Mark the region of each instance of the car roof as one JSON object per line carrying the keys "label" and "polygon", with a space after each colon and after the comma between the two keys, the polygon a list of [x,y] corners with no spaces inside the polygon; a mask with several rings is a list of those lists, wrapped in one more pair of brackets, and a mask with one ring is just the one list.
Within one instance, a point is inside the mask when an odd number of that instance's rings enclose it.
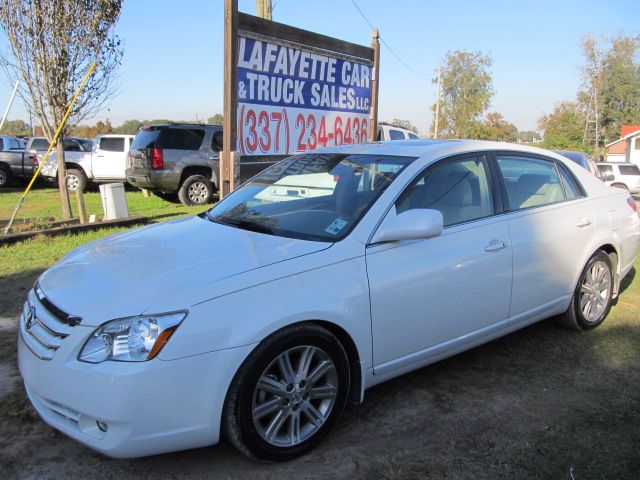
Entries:
{"label": "car roof", "polygon": [[460,139],[428,139],[426,140],[398,140],[382,142],[374,142],[337,147],[327,147],[326,149],[316,150],[316,152],[351,154],[384,155],[394,156],[422,157],[426,156],[435,159],[457,154],[490,151],[507,151],[527,153],[547,156],[565,162],[570,161],[565,157],[552,151],[530,146],[502,142]]}

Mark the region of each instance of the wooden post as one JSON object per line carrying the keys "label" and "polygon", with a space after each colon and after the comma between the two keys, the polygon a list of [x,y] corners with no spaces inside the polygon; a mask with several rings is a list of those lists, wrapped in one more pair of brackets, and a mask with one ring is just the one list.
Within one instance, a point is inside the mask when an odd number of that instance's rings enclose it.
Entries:
{"label": "wooden post", "polygon": [[379,80],[380,41],[379,43],[380,34],[378,29],[373,29],[371,37],[372,35],[371,47],[374,51],[374,59],[372,81],[372,95],[370,121],[370,141],[375,141],[377,136],[378,116],[378,102]]}
{"label": "wooden post", "polygon": [[233,160],[233,153],[237,147],[237,78],[238,50],[237,37],[238,15],[238,0],[225,0],[224,49],[224,113],[223,136],[223,148],[220,158],[218,185],[219,196],[220,200],[233,189],[233,179],[235,175],[235,166]]}
{"label": "wooden post", "polygon": [[78,210],[78,216],[81,224],[83,225],[87,223],[86,210],[84,199],[82,191],[79,188],[75,191]]}

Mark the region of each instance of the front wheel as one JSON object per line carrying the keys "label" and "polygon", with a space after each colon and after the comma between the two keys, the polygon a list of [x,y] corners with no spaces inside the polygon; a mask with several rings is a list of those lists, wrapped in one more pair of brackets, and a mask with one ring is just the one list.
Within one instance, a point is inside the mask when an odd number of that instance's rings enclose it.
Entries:
{"label": "front wheel", "polygon": [[304,324],[280,330],[263,341],[246,360],[235,376],[226,398],[223,416],[223,429],[228,440],[242,452],[250,457],[271,461],[282,461],[292,459],[309,451],[325,437],[336,423],[345,407],[349,388],[349,364],[344,348],[333,334],[318,325]]}
{"label": "front wheel", "polygon": [[213,192],[213,187],[210,181],[203,175],[191,175],[185,179],[179,189],[178,196],[181,203],[186,206],[191,206],[204,205],[210,202]]}
{"label": "front wheel", "polygon": [[570,304],[568,310],[558,318],[560,324],[571,329],[579,331],[593,329],[603,322],[611,308],[613,295],[613,271],[611,261],[608,255],[602,251],[598,251],[588,262],[582,273]]}

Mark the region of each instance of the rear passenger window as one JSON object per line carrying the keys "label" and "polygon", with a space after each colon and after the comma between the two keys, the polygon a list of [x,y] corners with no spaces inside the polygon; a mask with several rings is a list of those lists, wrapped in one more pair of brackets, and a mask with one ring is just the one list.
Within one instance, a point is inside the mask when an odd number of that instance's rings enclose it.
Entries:
{"label": "rear passenger window", "polygon": [[640,170],[637,165],[619,165],[620,174],[623,175],[640,175]]}
{"label": "rear passenger window", "polygon": [[45,139],[37,138],[39,139],[34,139],[31,144],[31,148],[32,150],[41,151],[46,151],[49,147],[49,142]]}
{"label": "rear passenger window", "polygon": [[562,165],[558,163],[558,169],[561,177],[565,195],[566,199],[572,199],[585,196],[584,192],[577,181],[571,173]]}
{"label": "rear passenger window", "polygon": [[497,155],[497,161],[505,182],[509,210],[515,210],[534,207],[563,201],[565,197],[559,175],[554,162],[526,157],[508,156]]}
{"label": "rear passenger window", "polygon": [[199,150],[204,137],[204,130],[200,129],[172,128],[165,128],[160,136],[158,148],[166,149],[193,150]]}
{"label": "rear passenger window", "polygon": [[219,131],[214,131],[212,137],[211,149],[214,151],[222,151],[223,145],[223,131],[221,130]]}
{"label": "rear passenger window", "polygon": [[416,208],[439,210],[443,214],[444,226],[448,226],[483,218],[494,214],[494,206],[491,192],[487,165],[484,158],[478,157],[465,158],[443,161],[429,168],[419,177],[412,184],[403,194],[396,204],[397,213]]}
{"label": "rear passenger window", "polygon": [[404,134],[402,131],[394,129],[389,129],[389,136],[390,140],[404,140],[405,138]]}
{"label": "rear passenger window", "polygon": [[115,152],[124,152],[124,138],[111,138],[107,137],[105,138],[101,138],[99,147],[101,150]]}

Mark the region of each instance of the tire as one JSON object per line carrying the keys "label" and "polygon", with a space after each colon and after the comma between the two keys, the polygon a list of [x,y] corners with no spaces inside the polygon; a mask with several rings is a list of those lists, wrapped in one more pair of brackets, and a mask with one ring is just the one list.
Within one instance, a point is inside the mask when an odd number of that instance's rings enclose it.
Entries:
{"label": "tire", "polygon": [[236,374],[228,392],[223,411],[222,426],[225,437],[240,451],[251,458],[268,461],[283,461],[293,459],[306,453],[316,446],[333,428],[344,410],[348,396],[350,380],[349,362],[345,351],[337,338],[327,330],[315,324],[301,324],[285,328],[268,337],[250,354]]}
{"label": "tire", "polygon": [[9,167],[5,165],[0,165],[0,188],[7,188],[11,186],[13,182],[13,176],[11,171]]}
{"label": "tire", "polygon": [[81,170],[75,169],[67,169],[66,172],[66,178],[67,190],[71,192],[75,192],[77,190],[84,192],[86,188],[87,184],[87,179],[85,175]]}
{"label": "tire", "polygon": [[612,303],[614,285],[611,260],[605,252],[599,250],[589,261],[581,274],[575,291],[568,309],[564,314],[557,318],[558,322],[565,327],[578,331],[590,330],[600,325],[609,313]]}
{"label": "tire", "polygon": [[186,206],[204,205],[209,203],[212,197],[213,189],[212,183],[204,175],[191,175],[184,180],[178,191],[178,197],[181,203]]}

